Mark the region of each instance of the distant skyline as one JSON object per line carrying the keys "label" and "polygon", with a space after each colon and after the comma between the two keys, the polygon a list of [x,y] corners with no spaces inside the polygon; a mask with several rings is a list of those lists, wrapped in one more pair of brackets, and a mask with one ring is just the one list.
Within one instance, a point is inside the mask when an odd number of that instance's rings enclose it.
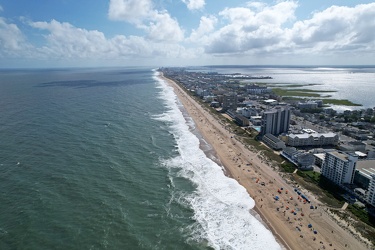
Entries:
{"label": "distant skyline", "polygon": [[29,67],[89,67],[112,66],[169,66],[234,65],[375,65],[375,2],[371,1],[340,0],[286,1],[194,0],[57,0],[0,0],[0,68]]}

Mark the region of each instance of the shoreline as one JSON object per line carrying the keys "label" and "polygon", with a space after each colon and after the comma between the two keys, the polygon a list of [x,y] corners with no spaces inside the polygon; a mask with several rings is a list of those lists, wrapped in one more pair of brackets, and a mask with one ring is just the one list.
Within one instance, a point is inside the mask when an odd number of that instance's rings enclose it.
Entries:
{"label": "shoreline", "polygon": [[[320,202],[309,196],[315,206],[320,208],[311,210],[309,205],[297,200],[297,195],[294,191],[294,187],[286,183],[284,179],[275,171],[258,157],[260,152],[253,152],[246,148],[242,143],[235,139],[233,134],[226,130],[224,124],[222,124],[190,96],[176,83],[170,79],[166,78],[160,73],[159,77],[174,89],[174,91],[187,113],[193,120],[197,129],[203,138],[212,148],[221,166],[225,169],[224,174],[229,177],[234,179],[245,188],[255,203],[253,210],[257,213],[262,220],[262,223],[266,225],[267,229],[271,231],[279,245],[285,249],[354,249],[358,250],[367,248],[329,218],[327,213],[324,212]],[[283,186],[283,193],[278,194],[277,191]],[[298,213],[292,214],[290,212],[294,207]],[[280,196],[280,200],[275,201],[275,195]],[[311,223],[314,228],[307,228]],[[288,200],[294,195],[294,200]],[[318,231],[316,235],[314,231]]]}

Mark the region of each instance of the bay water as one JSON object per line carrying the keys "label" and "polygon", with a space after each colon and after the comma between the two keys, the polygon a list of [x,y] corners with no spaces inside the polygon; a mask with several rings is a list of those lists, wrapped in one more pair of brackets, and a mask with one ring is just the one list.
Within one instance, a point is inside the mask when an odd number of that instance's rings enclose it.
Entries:
{"label": "bay water", "polygon": [[[319,91],[333,91],[331,92],[320,92],[322,99],[328,98],[337,99],[345,99],[363,106],[329,105],[334,109],[338,111],[373,108],[375,107],[375,66],[371,65],[363,66],[214,66],[202,68],[211,71],[216,71],[223,74],[230,73],[237,73],[248,74],[254,76],[269,76],[273,79],[256,79],[248,81],[254,83],[269,83],[277,87],[293,89],[309,89]],[[289,85],[293,87],[284,87]]]}

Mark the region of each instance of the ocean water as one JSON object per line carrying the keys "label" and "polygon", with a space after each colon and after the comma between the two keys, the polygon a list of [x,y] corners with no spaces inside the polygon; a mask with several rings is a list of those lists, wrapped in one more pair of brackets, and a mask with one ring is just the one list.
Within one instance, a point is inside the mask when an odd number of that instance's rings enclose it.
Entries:
{"label": "ocean water", "polygon": [[4,70],[0,70],[0,249],[216,249],[281,249],[274,237],[257,218],[253,210],[254,202],[248,195],[245,189],[234,180],[226,177],[215,159],[210,146],[205,144],[195,129],[194,123],[186,113],[169,86],[157,77],[157,72],[147,68],[106,68],[96,69]]}
{"label": "ocean water", "polygon": [[[323,97],[329,95],[334,99],[346,99],[363,106],[348,106],[332,105],[333,108],[339,111],[359,109],[370,108],[375,108],[375,103],[374,99],[375,93],[375,66],[348,66],[344,67],[340,66],[321,67],[321,66],[308,67],[292,66],[288,67],[280,66],[222,66],[217,67],[213,66],[208,68],[211,71],[217,71],[221,73],[239,73],[248,74],[256,76],[270,76],[274,79],[256,80],[252,80],[252,82],[264,82],[283,85],[288,84],[300,84],[301,88],[305,88],[314,90],[333,91],[335,92],[322,93]],[[302,86],[307,84],[316,84],[312,86]]]}

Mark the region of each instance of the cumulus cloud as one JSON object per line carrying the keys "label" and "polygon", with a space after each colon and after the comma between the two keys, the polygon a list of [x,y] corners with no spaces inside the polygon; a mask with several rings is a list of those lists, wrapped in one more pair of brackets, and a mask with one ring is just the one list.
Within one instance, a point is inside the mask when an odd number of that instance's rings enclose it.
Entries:
{"label": "cumulus cloud", "polygon": [[156,10],[151,0],[110,0],[108,15],[110,19],[124,21],[135,24],[139,28],[148,32],[148,38],[157,41],[172,42],[181,41],[184,36],[184,32],[176,19],[172,18],[168,12],[164,10],[160,11]]}
{"label": "cumulus cloud", "polygon": [[375,3],[366,4],[362,4],[352,7],[332,6],[322,11],[315,12],[310,19],[295,21],[295,12],[298,6],[297,2],[291,1],[284,2],[279,2],[272,6],[261,3],[253,2],[241,8],[227,8],[219,13],[219,23],[226,22],[223,26],[206,37],[205,52],[211,54],[220,55],[257,54],[261,53],[265,55],[290,54],[300,55],[313,54],[327,55],[329,53],[354,53],[362,51],[366,51],[373,54],[375,50],[375,29]]}
{"label": "cumulus cloud", "polygon": [[209,34],[215,30],[215,25],[217,24],[218,20],[215,16],[202,16],[200,20],[199,26],[197,29],[193,29],[193,30],[188,40],[191,42],[205,44],[205,41],[209,35]]}
{"label": "cumulus cloud", "polygon": [[[295,1],[277,1],[274,5],[269,5],[262,2],[250,2],[242,7],[224,9],[215,15],[202,16],[198,25],[191,32],[189,36],[185,37],[184,32],[179,23],[168,11],[156,9],[152,0],[111,0],[107,16],[112,20],[127,22],[144,31],[145,36],[136,36],[119,34],[109,38],[100,30],[90,30],[74,26],[68,22],[48,21],[35,22],[22,19],[23,25],[19,25],[4,18],[0,17],[0,58],[24,58],[65,59],[73,61],[77,59],[88,62],[96,60],[113,60],[119,63],[126,61],[132,62],[139,58],[147,58],[147,62],[163,58],[163,61],[172,58],[176,60],[190,58],[200,58],[198,63],[202,63],[202,58],[212,58],[212,56],[233,59],[255,57],[271,59],[281,55],[288,55],[288,58],[304,58],[311,55],[316,55],[326,57],[331,54],[336,58],[340,55],[344,58],[353,58],[347,55],[356,55],[368,58],[367,61],[372,61],[375,54],[375,3],[357,5],[353,7],[332,6],[324,10],[315,12],[308,19],[296,21],[295,13],[299,4]],[[46,39],[43,45],[37,44],[31,45],[20,27],[27,27],[29,33],[34,32],[33,36],[42,36]],[[194,1],[185,1],[186,4]],[[229,61],[223,60],[224,64]]]}
{"label": "cumulus cloud", "polygon": [[212,34],[209,45],[205,47],[208,53],[237,53],[242,51],[257,50],[261,48],[267,48],[271,46],[278,46],[282,41],[282,37],[284,32],[282,27],[285,23],[295,19],[294,12],[297,7],[297,2],[288,1],[286,2],[281,2],[273,6],[269,6],[260,4],[251,4],[247,7],[233,8],[227,8],[220,12],[219,15],[223,20],[229,22],[224,26]]}
{"label": "cumulus cloud", "polygon": [[16,24],[8,23],[6,19],[1,17],[0,18],[0,52],[2,55],[15,56],[21,53],[22,53],[31,47],[26,41],[25,37],[24,36],[21,31]]}
{"label": "cumulus cloud", "polygon": [[178,22],[174,19],[170,17],[171,16],[167,13],[155,13],[153,17],[153,21],[150,22],[148,26],[145,26],[145,28],[148,32],[148,37],[153,40],[161,42],[162,41],[172,41],[170,42],[176,41],[180,41],[182,40],[184,36],[183,32],[179,26]]}
{"label": "cumulus cloud", "polygon": [[202,9],[205,5],[205,0],[182,0],[182,2],[184,2],[187,6],[189,10],[197,10]]}
{"label": "cumulus cloud", "polygon": [[189,54],[185,53],[183,47],[177,44],[157,43],[138,36],[131,36],[127,37],[122,35],[118,35],[112,38],[106,38],[102,32],[95,30],[88,30],[75,27],[69,23],[53,20],[49,22],[29,22],[30,26],[37,29],[48,31],[48,33],[45,37],[48,43],[46,46],[39,48],[40,53],[55,58],[63,58],[104,59],[124,59],[148,57],[162,55],[167,57],[172,56],[185,56]]}
{"label": "cumulus cloud", "polygon": [[[48,42],[48,53],[52,53],[56,55],[63,55],[66,57],[71,58],[75,57],[82,58],[88,58],[95,54],[99,56],[107,55],[108,49],[108,43],[103,33],[95,30],[90,31],[83,29],[77,28],[68,23],[61,23],[55,20],[50,21],[52,22],[30,22],[30,25],[35,28],[49,31],[49,34],[45,36]],[[45,46],[44,49],[47,49]]]}
{"label": "cumulus cloud", "polygon": [[375,33],[372,31],[375,30],[375,3],[370,4],[366,4],[358,5],[352,8],[348,7],[333,6],[323,11],[314,14],[312,18],[308,20],[300,21],[296,22],[291,30],[289,31],[291,35],[291,41],[298,47],[312,47],[321,50],[328,50],[341,49],[346,47],[350,48],[375,49]]}
{"label": "cumulus cloud", "polygon": [[113,20],[118,20],[125,21],[133,23],[140,23],[143,19],[147,17],[152,10],[153,9],[153,5],[151,0],[110,0],[109,8],[108,13],[109,18]]}

